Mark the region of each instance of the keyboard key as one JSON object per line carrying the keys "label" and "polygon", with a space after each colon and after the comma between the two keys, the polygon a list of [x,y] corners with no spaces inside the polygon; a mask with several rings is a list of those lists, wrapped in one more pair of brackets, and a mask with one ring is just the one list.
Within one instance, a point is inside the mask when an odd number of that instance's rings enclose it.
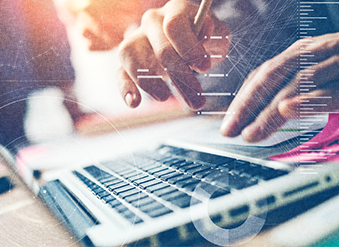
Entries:
{"label": "keyboard key", "polygon": [[125,212],[123,211],[129,210],[126,206],[121,203],[120,204],[114,207],[114,209],[120,213]]}
{"label": "keyboard key", "polygon": [[113,192],[114,194],[118,195],[123,192],[129,191],[135,189],[135,187],[131,185],[127,184],[129,185],[124,186],[120,188],[114,189]]}
{"label": "keyboard key", "polygon": [[256,176],[257,176],[261,179],[265,180],[269,180],[281,176],[288,174],[288,172],[286,171],[280,170],[276,170],[272,168],[266,167],[262,167],[262,169],[261,169],[256,172]]}
{"label": "keyboard key", "polygon": [[152,186],[147,187],[146,191],[150,192],[148,193],[153,193],[155,191],[169,187],[171,185],[164,183],[160,183]]}
{"label": "keyboard key", "polygon": [[168,165],[171,167],[175,169],[179,169],[180,167],[193,164],[193,162],[191,161],[182,160],[182,162],[173,162],[175,163]]}
{"label": "keyboard key", "polygon": [[145,213],[152,217],[158,217],[162,215],[167,214],[173,211],[169,209],[162,204],[156,201],[151,204],[146,205],[139,207],[139,211],[140,210]]}
{"label": "keyboard key", "polygon": [[105,166],[111,170],[117,173],[130,169],[130,167],[126,166],[125,162],[121,160],[117,159],[116,160],[112,160],[103,162],[100,163]]}
{"label": "keyboard key", "polygon": [[92,188],[92,192],[97,195],[98,194],[105,191],[102,187],[94,187],[96,188]]}
{"label": "keyboard key", "polygon": [[257,183],[257,180],[249,178],[250,177],[241,176],[229,173],[226,173],[221,176],[217,177],[215,177],[214,182],[215,182],[217,186],[224,188],[234,188],[239,190],[248,187]]}
{"label": "keyboard key", "polygon": [[121,202],[115,198],[114,200],[107,201],[107,205],[108,204],[112,207],[114,208],[115,207],[121,204]]}
{"label": "keyboard key", "polygon": [[136,200],[131,203],[134,207],[140,207],[146,205],[151,204],[157,201],[152,198],[148,196],[146,197],[139,200]]}
{"label": "keyboard key", "polygon": [[144,183],[143,183],[138,186],[142,189],[145,189],[149,187],[157,184],[162,183],[162,181],[157,179],[154,179],[154,180]]}
{"label": "keyboard key", "polygon": [[134,182],[140,179],[143,179],[151,176],[148,176],[150,175],[144,174],[143,175],[131,177],[128,179],[129,181]]}
{"label": "keyboard key", "polygon": [[190,150],[184,150],[182,155],[184,156],[188,156],[193,159],[208,163],[209,163],[213,166],[219,166],[219,165],[231,162],[234,160],[233,158],[216,155],[202,152]]}
{"label": "keyboard key", "polygon": [[190,196],[183,192],[180,191],[176,191],[174,192],[160,196],[163,200],[170,201],[175,198],[182,197],[190,197]]}
{"label": "keyboard key", "polygon": [[122,183],[112,184],[114,185],[107,186],[110,191],[114,191],[115,190],[129,185],[129,184],[125,182],[120,182]]}
{"label": "keyboard key", "polygon": [[180,176],[184,173],[179,172],[175,172],[167,175],[164,175],[160,177],[161,179],[166,180],[173,178],[177,176]]}
{"label": "keyboard key", "polygon": [[150,182],[148,181],[156,180],[152,177],[149,176],[145,178],[141,178],[134,181],[133,184],[136,184],[134,185],[138,186],[143,183]]}
{"label": "keyboard key", "polygon": [[130,223],[134,224],[138,224],[142,222],[144,221],[140,218],[140,217],[136,215],[132,212],[129,210],[122,213],[122,214]]}
{"label": "keyboard key", "polygon": [[177,191],[179,190],[174,187],[170,186],[159,190],[154,191],[153,194],[159,197],[160,197],[167,194]]}
{"label": "keyboard key", "polygon": [[111,195],[110,193],[105,190],[99,193],[97,193],[97,197],[101,199],[102,198],[106,196]]}
{"label": "keyboard key", "polygon": [[180,167],[179,170],[183,172],[185,172],[190,169],[196,168],[201,166],[202,165],[198,163],[194,163],[192,162],[191,164],[187,164]]}
{"label": "keyboard key", "polygon": [[104,178],[98,179],[97,180],[101,183],[105,183],[106,182],[118,180],[119,179],[112,175],[110,176],[108,176]]}
{"label": "keyboard key", "polygon": [[117,200],[116,199],[113,195],[110,194],[101,198],[103,202],[104,201],[106,203],[107,203],[113,200]]}
{"label": "keyboard key", "polygon": [[167,175],[171,174],[175,172],[176,171],[172,169],[168,169],[166,170],[160,171],[153,174],[154,176],[159,178],[165,175]]}
{"label": "keyboard key", "polygon": [[[134,213],[119,201],[117,199],[113,198],[112,200],[107,201],[107,205],[108,204],[118,212],[125,218],[130,222],[133,224],[137,224],[143,222],[143,220]],[[107,199],[107,197],[103,198],[106,199]]]}
{"label": "keyboard key", "polygon": [[187,161],[184,159],[175,158],[165,161],[161,160],[162,163],[167,165],[170,166],[180,163],[183,163]]}
{"label": "keyboard key", "polygon": [[218,190],[214,191],[210,198],[213,199],[213,198],[217,198],[230,193],[230,192],[229,190],[221,189],[216,189]]}
{"label": "keyboard key", "polygon": [[99,185],[95,183],[91,182],[87,184],[88,188],[91,190],[95,190],[99,188],[101,189],[102,187]]}
{"label": "keyboard key", "polygon": [[179,176],[177,176],[166,180],[170,183],[173,184],[179,183],[178,182],[192,178],[192,176],[188,174],[183,174]]}
{"label": "keyboard key", "polygon": [[190,174],[195,175],[203,171],[209,170],[212,169],[208,166],[202,165],[198,166],[197,166],[186,170],[186,172]]}
{"label": "keyboard key", "polygon": [[150,211],[147,213],[149,216],[154,218],[157,217],[167,214],[172,212],[172,210],[168,209],[169,208],[162,206],[164,207],[159,208],[155,210]]}
{"label": "keyboard key", "polygon": [[135,174],[128,176],[124,177],[130,181],[132,181],[132,182],[138,179],[146,178],[148,175],[145,174],[140,172],[140,173]]}
{"label": "keyboard key", "polygon": [[135,213],[134,213],[129,209],[127,208],[123,211],[121,211],[121,215],[126,218],[130,218],[136,216]]}
{"label": "keyboard key", "polygon": [[222,170],[224,172],[228,172],[235,171],[234,168],[233,164],[232,166],[230,166],[226,164],[227,165],[222,165],[218,166],[219,170]]}
{"label": "keyboard key", "polygon": [[119,179],[111,181],[108,181],[103,183],[104,186],[107,187],[115,185],[121,183],[123,183],[123,181]]}
{"label": "keyboard key", "polygon": [[201,179],[206,177],[210,175],[211,173],[215,172],[215,169],[208,169],[200,171],[195,172],[195,173],[194,175],[199,178]]}
{"label": "keyboard key", "polygon": [[130,203],[134,201],[140,200],[146,197],[148,197],[148,195],[143,192],[139,192],[138,194],[126,196],[124,199],[128,202]]}
{"label": "keyboard key", "polygon": [[157,167],[153,169],[147,170],[148,173],[152,175],[155,173],[168,170],[168,168],[163,166],[159,166],[161,167]]}
{"label": "keyboard key", "polygon": [[191,177],[189,178],[176,183],[176,187],[177,186],[181,188],[185,187],[191,184],[197,184],[201,181],[199,180]]}
{"label": "keyboard key", "polygon": [[140,193],[141,192],[137,189],[136,188],[123,192],[118,193],[118,196],[123,199],[124,199],[129,196],[135,195]]}
{"label": "keyboard key", "polygon": [[[185,196],[181,196],[183,197],[178,197],[171,200],[170,202],[179,207],[184,208],[191,206],[191,197]],[[194,205],[201,202],[202,201],[200,201],[196,199],[195,199],[192,204],[193,205]]]}
{"label": "keyboard key", "polygon": [[[162,154],[155,152],[149,151],[151,152],[145,152],[141,153],[140,156],[145,156],[151,159],[153,159],[157,161],[160,161],[168,159],[173,158],[172,156],[166,154]],[[140,154],[138,154],[136,154],[138,155]]]}
{"label": "keyboard key", "polygon": [[209,175],[205,177],[205,180],[209,182],[212,182],[219,179],[221,180],[226,179],[228,174],[229,174],[228,172],[224,172],[220,170],[214,170],[212,173],[208,174]]}
{"label": "keyboard key", "polygon": [[161,207],[163,208],[159,208],[155,210],[148,212],[148,215],[154,218],[157,217],[173,212],[173,211],[165,207]]}
{"label": "keyboard key", "polygon": [[147,213],[156,209],[164,207],[164,205],[154,200],[154,202],[142,205],[139,205],[138,209],[145,213]]}
{"label": "keyboard key", "polygon": [[240,172],[241,173],[245,172],[250,169],[250,162],[245,161],[241,160],[236,160],[235,162],[234,160],[233,166],[234,170],[236,170]]}
{"label": "keyboard key", "polygon": [[113,176],[112,175],[102,170],[95,166],[87,166],[89,167],[85,167],[84,170],[85,170],[95,178],[97,179],[101,179],[109,177]]}
{"label": "keyboard key", "polygon": [[[201,196],[209,198],[210,197],[214,194],[213,193],[222,188],[220,188],[216,186],[205,182],[201,182],[199,185],[199,188],[198,188],[194,191]],[[224,190],[229,192],[231,190],[227,189],[224,189]]]}
{"label": "keyboard key", "polygon": [[121,176],[127,179],[131,177],[143,175],[143,173],[139,171],[133,170],[127,173],[121,174],[120,174]]}
{"label": "keyboard key", "polygon": [[188,184],[183,187],[184,189],[189,191],[192,192],[195,190],[199,183],[202,183],[199,181],[196,183],[192,183]]}
{"label": "keyboard key", "polygon": [[116,172],[117,174],[123,177],[127,176],[128,175],[137,173],[137,171],[133,169],[130,168],[122,171]]}
{"label": "keyboard key", "polygon": [[143,170],[147,172],[148,171],[159,167],[163,167],[162,166],[156,163],[152,163],[152,164],[147,165],[149,166],[141,167],[142,171]]}

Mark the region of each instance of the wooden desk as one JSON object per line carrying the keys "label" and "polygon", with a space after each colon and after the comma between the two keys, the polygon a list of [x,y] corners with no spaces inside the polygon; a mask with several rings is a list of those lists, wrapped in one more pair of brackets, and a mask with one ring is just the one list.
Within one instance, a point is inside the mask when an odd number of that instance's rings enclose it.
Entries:
{"label": "wooden desk", "polygon": [[0,245],[4,247],[20,246],[21,247],[51,247],[80,246],[74,239],[72,235],[66,231],[64,227],[60,224],[42,203],[42,202],[31,193],[23,183],[13,172],[2,164],[0,164],[0,176],[8,175],[15,186],[13,189],[0,195]]}

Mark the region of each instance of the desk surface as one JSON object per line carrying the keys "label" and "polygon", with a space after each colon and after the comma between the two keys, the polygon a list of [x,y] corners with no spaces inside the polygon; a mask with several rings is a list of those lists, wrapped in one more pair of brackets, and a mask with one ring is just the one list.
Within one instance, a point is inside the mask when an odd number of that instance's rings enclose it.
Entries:
{"label": "desk surface", "polygon": [[16,175],[2,164],[0,164],[0,176],[8,176],[15,187],[10,191],[0,195],[0,240],[1,246],[11,247],[12,246],[29,247],[33,246],[40,247],[46,246],[50,247],[71,246],[80,246],[74,239],[72,235],[66,231],[64,227],[52,216],[46,207],[42,204],[40,200],[33,195]]}

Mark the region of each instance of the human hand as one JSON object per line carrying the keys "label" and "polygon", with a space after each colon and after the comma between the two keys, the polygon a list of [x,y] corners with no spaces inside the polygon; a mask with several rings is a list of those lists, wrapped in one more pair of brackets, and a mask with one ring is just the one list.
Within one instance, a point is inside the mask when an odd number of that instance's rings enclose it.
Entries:
{"label": "human hand", "polygon": [[[200,73],[206,72],[212,67],[221,62],[226,56],[229,49],[230,41],[224,37],[231,35],[229,31],[224,23],[219,20],[210,11],[206,18],[199,34],[194,34],[193,29],[194,18],[198,10],[199,6],[187,1],[179,0],[171,0],[161,8],[148,10],[143,16],[140,27],[134,32],[132,36],[124,40],[119,47],[119,58],[122,66],[118,71],[117,76],[120,92],[127,105],[133,108],[138,106],[141,101],[141,97],[138,86],[158,101],[165,101],[171,94],[169,89],[165,81],[169,78],[189,107],[194,110],[200,109],[205,105],[205,100],[204,96],[198,95],[203,92],[199,82],[193,73],[192,69]],[[212,35],[222,36],[222,39],[210,39]],[[221,55],[223,58],[211,58],[210,55]]]}
{"label": "human hand", "polygon": [[[334,33],[306,39],[300,40],[296,42],[282,53],[264,63],[252,72],[248,77],[232,102],[227,111],[232,114],[226,115],[221,125],[220,131],[223,136],[234,137],[241,134],[244,140],[251,142],[256,142],[266,138],[280,127],[290,118],[296,118],[300,116],[299,107],[302,103],[311,104],[315,113],[337,111],[339,110],[339,33]],[[299,94],[299,89],[306,85],[311,85],[308,94]],[[286,83],[286,80],[289,76],[293,78]],[[299,60],[302,67],[299,71]],[[309,56],[303,56],[299,54],[305,54]],[[307,58],[307,60],[301,60],[301,58]]]}

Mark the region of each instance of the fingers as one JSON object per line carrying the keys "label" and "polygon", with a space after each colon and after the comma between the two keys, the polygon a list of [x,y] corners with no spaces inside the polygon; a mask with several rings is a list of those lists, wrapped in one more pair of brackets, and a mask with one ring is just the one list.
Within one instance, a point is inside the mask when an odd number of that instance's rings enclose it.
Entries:
{"label": "fingers", "polygon": [[309,38],[302,39],[298,41],[294,44],[295,47],[299,47],[300,56],[301,60],[301,65],[303,65],[303,58],[307,57],[307,62],[318,62],[327,59],[336,54],[339,54],[339,33],[332,33],[326,34],[321,36]]}
{"label": "fingers", "polygon": [[[324,112],[322,113],[338,112],[339,100],[338,96],[339,94],[338,82],[335,82],[330,88],[326,88],[312,91],[312,93],[308,95],[299,95],[292,98],[285,99],[279,103],[278,108],[281,115],[287,118],[295,118],[312,115],[318,114]],[[310,108],[311,106],[312,110],[305,110]]]}
{"label": "fingers", "polygon": [[141,96],[139,91],[132,79],[129,76],[125,70],[121,67],[120,67],[117,72],[117,78],[119,91],[125,102],[128,106],[132,108],[136,108],[141,102]]}
{"label": "fingers", "polygon": [[300,113],[302,109],[311,106],[314,112],[320,112],[333,111],[339,108],[337,92],[338,91],[339,75],[339,55],[334,55],[326,60],[311,66],[308,68],[299,72],[295,77],[292,83],[296,85],[299,84],[299,88],[308,93],[306,93],[285,99],[279,103],[279,110],[282,115],[289,118],[296,117]]}
{"label": "fingers", "polygon": [[[200,109],[204,106],[205,102],[205,98],[200,95],[203,91],[199,82],[196,78],[189,66],[181,57],[176,51],[175,48],[165,35],[162,30],[162,22],[160,21],[158,22],[147,22],[148,29],[145,32],[152,47],[156,60],[167,73],[169,77],[180,94],[187,104],[191,109],[196,110]],[[153,12],[153,20],[157,18],[162,18]]]}
{"label": "fingers", "polygon": [[[163,25],[164,33],[166,37],[174,49],[183,60],[195,70],[200,73],[207,72],[211,66],[211,62],[208,54],[194,32],[193,33],[192,25],[195,14],[197,10],[196,6],[192,4],[189,9],[185,6],[188,4],[184,1],[176,1],[176,4],[168,4],[164,7],[162,11],[169,14],[164,15]],[[204,23],[204,30],[208,30],[212,35],[214,27],[211,17],[207,16],[206,19],[207,19]],[[149,20],[152,21],[152,18],[147,18],[147,14],[145,20],[145,21]]]}
{"label": "fingers", "polygon": [[[229,31],[223,22],[218,21],[214,15],[209,13],[197,38],[193,31],[193,24],[195,15],[198,10],[198,6],[187,1],[177,0],[173,0],[168,2],[165,6],[159,9],[152,9],[147,11],[142,18],[141,25],[131,38],[122,42],[119,48],[119,57],[123,68],[120,72],[120,78],[124,78],[127,74],[130,79],[120,82],[122,95],[128,103],[134,105],[134,100],[128,100],[131,96],[126,96],[128,91],[136,92],[136,86],[140,87],[154,98],[161,101],[165,100],[170,96],[170,91],[164,81],[169,78],[189,107],[193,110],[199,110],[205,105],[205,97],[201,95],[203,91],[199,82],[195,76],[192,70],[193,69],[200,73],[206,72],[213,66],[219,63],[225,58],[229,48],[229,40],[216,41],[209,38],[214,35],[214,31],[219,31],[218,35],[222,37],[229,35]],[[217,54],[222,56],[218,61],[211,61],[211,54]],[[142,74],[138,73],[142,70]]]}
{"label": "fingers", "polygon": [[244,140],[251,143],[253,142],[257,142],[267,138],[268,137],[286,123],[287,119],[279,113],[278,107],[274,105],[270,107],[261,112],[257,119],[245,128],[242,130],[241,134]]}
{"label": "fingers", "polygon": [[[122,43],[120,47],[119,56],[120,61],[124,66],[124,71],[129,77],[128,83],[126,83],[126,87],[131,86],[132,88],[132,82],[134,83],[133,87],[132,92],[135,92],[136,85],[137,85],[155,99],[159,101],[163,101],[167,100],[171,93],[167,85],[163,80],[166,76],[166,72],[160,65],[157,61],[152,48],[149,43],[148,38],[141,33],[128,40]],[[119,79],[124,78],[125,75],[120,75]],[[122,73],[121,70],[117,73]],[[126,95],[121,95],[125,98]]]}
{"label": "fingers", "polygon": [[[337,83],[339,83],[339,65],[338,46],[339,35],[325,35],[313,39],[311,44],[306,40],[302,40],[297,42],[278,56],[268,61],[259,67],[250,74],[230,106],[228,110],[231,114],[226,115],[219,131],[225,136],[233,137],[241,134],[246,141],[251,142],[256,142],[266,138],[271,134],[278,129],[290,118],[300,117],[302,113],[302,109],[311,109],[315,114],[324,111],[336,111],[339,107]],[[313,55],[308,59],[301,59],[300,68],[305,68],[296,74],[290,82],[286,80],[299,66],[298,58],[301,50]],[[308,92],[303,94],[299,94],[299,92]],[[327,39],[332,37],[332,41]]]}
{"label": "fingers", "polygon": [[240,134],[243,129],[256,118],[257,115],[262,111],[275,95],[283,86],[285,82],[284,79],[290,72],[290,68],[283,65],[287,64],[295,58],[292,57],[282,56],[267,62],[252,72],[246,80],[229,107],[227,112],[233,113],[226,115],[221,125],[220,130],[221,134],[225,136],[234,137]]}
{"label": "fingers", "polygon": [[[339,73],[338,69],[339,63],[339,57],[336,55],[320,63],[311,66],[297,73],[293,80],[286,87],[279,91],[272,101],[260,113],[250,125],[243,129],[241,133],[245,141],[252,142],[256,142],[266,138],[281,127],[289,118],[297,118],[302,117],[303,113],[302,109],[309,109],[305,112],[308,116],[311,113],[318,114],[319,112],[332,110],[339,105],[334,102],[332,102],[338,98],[337,94],[336,83],[333,83],[326,85],[329,81],[332,81],[339,77]],[[307,94],[297,95],[300,88],[304,89],[309,88],[313,89],[324,88],[320,90],[312,90]],[[311,75],[309,71],[315,71],[311,73]]]}

